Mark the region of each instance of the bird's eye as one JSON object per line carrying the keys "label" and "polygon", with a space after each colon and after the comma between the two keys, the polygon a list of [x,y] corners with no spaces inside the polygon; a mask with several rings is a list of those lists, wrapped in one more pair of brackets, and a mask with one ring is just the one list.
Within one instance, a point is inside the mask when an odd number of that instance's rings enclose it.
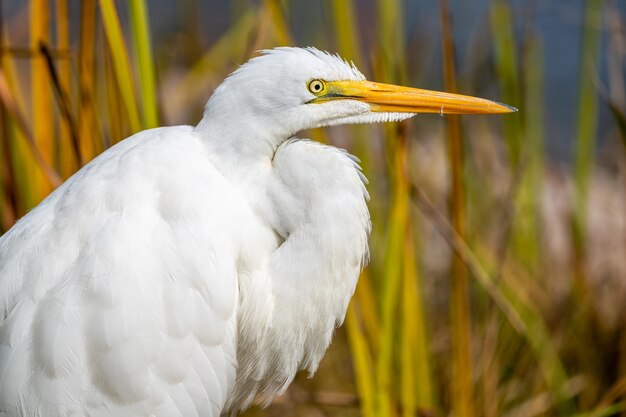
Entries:
{"label": "bird's eye", "polygon": [[315,79],[308,82],[308,89],[312,94],[317,95],[321,94],[325,89],[325,83],[321,80]]}

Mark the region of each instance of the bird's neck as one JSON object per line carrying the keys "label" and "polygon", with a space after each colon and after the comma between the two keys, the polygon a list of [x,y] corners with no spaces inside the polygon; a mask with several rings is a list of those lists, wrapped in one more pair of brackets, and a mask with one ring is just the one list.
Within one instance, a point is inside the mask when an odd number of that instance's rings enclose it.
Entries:
{"label": "bird's neck", "polygon": [[204,118],[194,130],[204,143],[213,162],[224,174],[230,177],[245,167],[249,168],[260,162],[271,160],[275,148],[270,138],[256,132],[252,126],[234,124],[229,126],[223,125],[216,121]]}
{"label": "bird's neck", "polygon": [[205,143],[209,150],[210,155],[215,158],[215,164],[220,168],[227,171],[237,170],[244,167],[251,167],[258,163],[264,163],[272,160],[277,148],[295,133],[279,121],[273,121],[266,115],[262,116],[256,115],[252,110],[238,109],[237,103],[224,102],[218,98],[210,100],[205,110],[203,118],[195,128],[195,132]]}

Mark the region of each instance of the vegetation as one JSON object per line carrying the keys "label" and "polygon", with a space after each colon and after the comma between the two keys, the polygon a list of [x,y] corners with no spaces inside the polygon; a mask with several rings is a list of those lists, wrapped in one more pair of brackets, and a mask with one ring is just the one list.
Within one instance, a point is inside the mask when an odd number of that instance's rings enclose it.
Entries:
{"label": "vegetation", "polygon": [[[522,7],[527,14],[522,30],[514,32],[512,2],[491,0],[483,31],[472,35],[468,55],[460,58],[455,50],[454,12],[446,0],[439,0],[440,37],[409,39],[414,28],[403,27],[404,3],[400,0],[369,1],[370,16],[356,13],[363,1],[329,0],[318,4],[318,13],[302,21],[296,13],[305,2],[294,0],[233,1],[225,14],[229,24],[220,37],[203,43],[192,2],[180,2],[179,11],[190,22],[158,46],[151,39],[148,1],[85,0],[81,2],[30,0],[16,14],[25,27],[0,15],[0,231],[4,231],[71,174],[109,146],[139,130],[163,124],[196,122],[207,97],[224,76],[260,49],[281,45],[312,44],[353,60],[372,80],[435,87],[419,68],[441,58],[443,89],[493,97],[521,109],[514,116],[465,118],[428,116],[389,126],[337,128],[307,132],[313,138],[345,147],[360,157],[370,184],[373,223],[371,265],[364,271],[343,326],[314,380],[301,375],[289,391],[267,410],[251,409],[249,416],[490,416],[626,416],[626,107],[622,66],[625,38],[619,9],[612,1],[586,0],[581,30],[578,97],[571,175],[545,155],[544,41],[534,27],[531,2]],[[617,128],[598,146],[598,111],[603,103],[609,106]],[[599,82],[601,33],[609,38],[609,88]]]}

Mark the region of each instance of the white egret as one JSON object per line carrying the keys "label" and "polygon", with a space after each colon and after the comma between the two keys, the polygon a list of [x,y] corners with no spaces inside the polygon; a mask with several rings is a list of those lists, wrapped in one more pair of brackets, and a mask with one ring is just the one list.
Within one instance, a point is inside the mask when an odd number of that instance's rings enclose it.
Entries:
{"label": "white egret", "polygon": [[293,137],[299,130],[336,124],[398,121],[420,113],[506,113],[512,108],[483,99],[368,82],[352,64],[313,48],[280,48],[265,52],[240,67],[215,90],[198,125],[159,128],[140,132],[112,147],[77,172],[0,238],[0,416],[186,416],[217,416],[246,409],[259,392],[270,399],[284,391],[300,368],[314,373],[337,325],[341,323],[361,269],[368,257],[369,214],[366,206],[367,192],[355,158],[340,149]]}

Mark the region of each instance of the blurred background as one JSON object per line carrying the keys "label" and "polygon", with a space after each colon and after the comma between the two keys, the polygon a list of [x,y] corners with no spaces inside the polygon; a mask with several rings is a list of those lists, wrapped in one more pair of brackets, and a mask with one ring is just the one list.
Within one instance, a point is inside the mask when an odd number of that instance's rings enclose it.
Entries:
{"label": "blurred background", "polygon": [[314,379],[301,374],[287,392],[264,411],[255,406],[247,416],[581,416],[626,416],[626,95],[624,71],[626,2],[615,0],[403,0],[244,0],[222,1],[0,0],[0,233],[4,231],[81,166],[108,147],[139,130],[162,125],[198,123],[206,100],[222,79],[261,49],[280,45],[315,46],[352,60],[369,79],[481,96],[516,106],[520,112],[503,116],[442,117],[427,114],[399,124],[331,128],[300,133],[320,141],[343,147],[359,157],[369,180],[373,224],[371,265],[364,271],[346,318]]}

